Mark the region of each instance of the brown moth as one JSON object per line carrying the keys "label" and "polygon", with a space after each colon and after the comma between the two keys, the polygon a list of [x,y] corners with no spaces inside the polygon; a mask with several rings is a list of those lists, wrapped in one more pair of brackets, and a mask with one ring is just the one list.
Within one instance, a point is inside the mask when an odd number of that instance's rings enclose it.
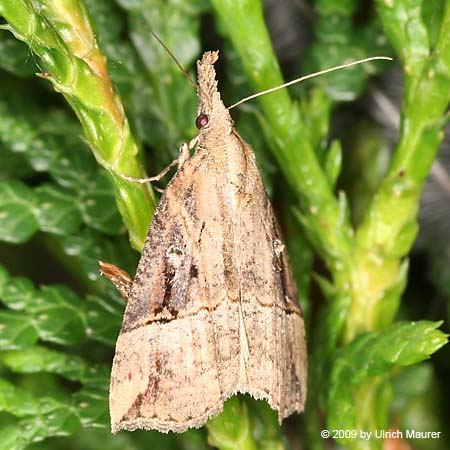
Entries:
{"label": "brown moth", "polygon": [[213,65],[218,57],[218,52],[206,52],[198,63],[199,132],[195,154],[184,161],[165,189],[153,218],[134,281],[115,266],[103,263],[103,273],[109,277],[128,301],[120,334],[118,338],[111,376],[110,407],[112,432],[142,428],[179,432],[204,425],[207,420],[221,412],[225,400],[236,393],[247,393],[258,399],[264,399],[277,411],[280,422],[289,415],[303,410],[306,396],[307,360],[304,323],[297,299],[297,292],[282,236],[264,187],[251,147],[245,143],[234,128],[232,119],[219,94]]}

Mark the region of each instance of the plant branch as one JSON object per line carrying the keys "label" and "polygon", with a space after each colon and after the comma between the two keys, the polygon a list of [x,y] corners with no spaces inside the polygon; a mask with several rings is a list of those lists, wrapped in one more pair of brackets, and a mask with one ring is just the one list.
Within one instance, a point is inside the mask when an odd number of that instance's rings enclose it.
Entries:
{"label": "plant branch", "polygon": [[113,87],[107,71],[105,58],[99,49],[91,21],[84,3],[80,0],[45,0],[39,3],[27,0],[0,0],[0,13],[9,23],[2,28],[9,29],[17,38],[25,42],[40,59],[45,71],[40,75],[51,82],[56,90],[62,93],[74,110],[80,121],[96,159],[109,172],[115,188],[117,205],[129,232],[132,245],[138,250],[142,249],[151,216],[155,206],[155,199],[151,187],[147,185],[138,185],[124,181],[118,174],[125,174],[135,177],[145,177],[144,169],[138,159],[138,145],[133,137],[119,97]]}

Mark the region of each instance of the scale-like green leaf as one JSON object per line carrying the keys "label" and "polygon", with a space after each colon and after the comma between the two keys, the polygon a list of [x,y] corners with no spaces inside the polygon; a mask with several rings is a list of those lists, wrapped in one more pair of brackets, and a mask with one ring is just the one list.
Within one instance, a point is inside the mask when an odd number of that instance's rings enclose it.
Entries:
{"label": "scale-like green leaf", "polygon": [[39,413],[38,406],[38,402],[33,397],[31,393],[25,389],[16,386],[4,379],[0,378],[0,412],[7,412],[17,417],[22,417],[28,415],[35,415]]}
{"label": "scale-like green leaf", "polygon": [[21,450],[25,449],[32,440],[28,438],[25,434],[23,429],[20,423],[19,424],[9,425],[4,426],[0,430],[0,450]]}
{"label": "scale-like green leaf", "polygon": [[85,385],[92,387],[97,387],[97,393],[99,389],[104,391],[109,389],[110,368],[109,364],[105,365],[93,364],[92,363],[86,366],[86,371],[84,372],[80,381]]}
{"label": "scale-like green leaf", "polygon": [[43,286],[37,296],[31,311],[34,315],[41,339],[64,345],[71,345],[76,343],[85,337],[85,325],[81,299],[71,290],[65,286]]}
{"label": "scale-like green leaf", "polygon": [[80,427],[80,420],[76,412],[75,408],[71,405],[70,398],[64,399],[57,399],[50,397],[45,397],[40,399],[38,407],[41,414],[22,419],[19,423],[22,430],[19,435],[24,448],[31,443],[40,441],[50,436],[62,436],[71,434]]}
{"label": "scale-like green leaf", "polygon": [[334,187],[340,174],[342,167],[342,148],[340,142],[335,140],[331,144],[326,154],[325,159],[324,169],[327,175],[330,185]]}
{"label": "scale-like green leaf", "polygon": [[378,8],[382,19],[385,32],[396,51],[404,63],[408,65],[408,72],[417,74],[420,73],[420,68],[426,59],[430,51],[428,33],[421,12],[423,0],[402,0],[389,3],[381,0],[377,0]]}
{"label": "scale-like green leaf", "polygon": [[44,340],[63,345],[71,345],[81,341],[85,336],[86,330],[84,303],[72,290],[64,286],[43,286],[40,290],[36,290],[30,280],[20,277],[8,279],[4,284],[1,291],[1,297],[6,305],[19,311],[0,311],[0,347],[4,349],[12,349],[23,348],[34,344],[38,337]]}
{"label": "scale-like green leaf", "polygon": [[122,321],[124,309],[124,305],[116,302],[112,299],[106,298],[105,299],[95,296],[88,296],[86,306],[87,334],[93,339],[98,340],[112,346],[115,345]]}
{"label": "scale-like green leaf", "polygon": [[0,353],[0,361],[14,372],[26,374],[42,372],[58,374],[72,381],[78,381],[87,386],[91,386],[104,391],[108,389],[109,381],[109,367],[102,365],[95,365],[84,360],[79,356],[68,354],[40,346],[34,346],[25,349],[10,351],[5,351]]}
{"label": "scale-like green leaf", "polygon": [[5,350],[23,348],[31,346],[35,344],[39,337],[38,328],[34,320],[30,315],[17,311],[0,311],[0,350]]}
{"label": "scale-like green leaf", "polygon": [[0,297],[1,301],[11,309],[16,310],[22,310],[27,308],[31,303],[36,293],[33,283],[28,279],[24,277],[14,277],[9,279],[4,283],[4,287],[1,292]]}
{"label": "scale-like green leaf", "polygon": [[[30,91],[17,84],[15,80],[7,79],[5,83],[0,83],[0,114],[2,118],[0,122],[0,139],[6,148],[13,152],[20,153],[24,155],[33,169],[40,172],[48,169],[52,161],[58,157],[60,153],[60,147],[52,134],[43,132],[42,125],[45,121],[46,116]],[[22,107],[26,104],[26,108]]]}
{"label": "scale-like green leaf", "polygon": [[109,419],[107,391],[100,391],[84,389],[71,396],[56,398],[48,396],[40,398],[34,398],[25,391],[15,387],[0,379],[0,410],[4,410],[23,418],[16,423],[0,428],[0,450],[22,450],[32,443],[39,442],[50,436],[66,436],[75,432],[80,426],[103,427],[107,426]]}
{"label": "scale-like green leaf", "polygon": [[91,181],[97,170],[95,160],[89,150],[87,145],[82,139],[81,135],[82,131],[77,123],[74,122],[71,117],[57,110],[51,112],[50,116],[45,123],[41,124],[46,133],[50,133],[54,134],[62,149],[60,156],[52,160],[49,166],[49,172],[52,177],[59,185],[73,190],[77,192],[85,187],[87,183]]}
{"label": "scale-like green leaf", "polygon": [[0,429],[0,450],[24,449],[33,442],[38,442],[50,436],[64,436],[72,434],[82,425],[86,427],[107,427],[109,422],[108,401],[107,391],[100,392],[93,390],[83,389],[72,396],[58,399],[50,397],[45,397],[32,400],[34,410],[32,415],[26,416],[15,424]]}
{"label": "scale-like green leaf", "polygon": [[25,349],[12,351],[0,352],[0,361],[14,372],[21,373],[34,373],[43,372],[59,374],[72,381],[81,381],[84,372],[87,370],[87,364],[79,357],[38,346],[33,346]]}
{"label": "scale-like green leaf", "polygon": [[[380,389],[380,377],[387,374],[395,366],[406,366],[423,360],[447,343],[447,335],[436,328],[441,325],[441,322],[433,322],[421,321],[409,323],[397,323],[382,331],[374,332],[359,336],[350,344],[337,352],[332,368],[328,398],[328,409],[327,428],[331,430],[347,429],[354,430],[361,429],[367,431],[367,414],[375,414],[376,411],[368,411],[364,418],[356,413],[354,396],[363,395],[361,389],[366,392]],[[352,444],[352,439],[338,439],[343,444]],[[380,390],[378,396],[383,395]]]}
{"label": "scale-like green leaf", "polygon": [[70,234],[77,230],[82,222],[81,214],[78,208],[76,196],[65,190],[54,185],[49,184],[45,184],[38,187],[35,191],[37,198],[37,204],[36,217],[39,223],[40,229],[47,232],[64,235]]}
{"label": "scale-like green leaf", "polygon": [[108,391],[100,391],[97,389],[88,388],[90,389],[83,389],[74,395],[74,400],[75,404],[78,408],[78,412],[82,425],[86,427],[109,427],[110,419],[109,414],[108,395]]}
{"label": "scale-like green leaf", "polygon": [[17,180],[0,181],[0,239],[8,242],[17,243],[26,242],[38,229],[38,223],[34,214],[33,210],[36,200],[34,192],[24,184]]}
{"label": "scale-like green leaf", "polygon": [[80,196],[79,203],[84,222],[91,227],[104,233],[112,235],[119,234],[123,229],[123,225],[115,203],[114,191],[106,173],[104,172],[98,172],[92,179],[88,181]]}

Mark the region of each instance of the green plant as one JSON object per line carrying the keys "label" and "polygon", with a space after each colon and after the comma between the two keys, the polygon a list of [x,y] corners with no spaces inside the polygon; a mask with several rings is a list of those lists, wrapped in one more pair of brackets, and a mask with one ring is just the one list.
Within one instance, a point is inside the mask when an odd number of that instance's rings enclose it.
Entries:
{"label": "green plant", "polygon": [[[98,277],[98,259],[117,264],[133,273],[138,256],[134,249],[141,250],[156,201],[151,186],[125,182],[118,174],[144,176],[142,147],[153,150],[149,170],[154,175],[175,156],[180,143],[195,136],[196,94],[149,32],[150,27],[174,50],[182,65],[189,68],[200,53],[200,15],[213,20],[222,39],[227,66],[219,85],[225,97],[232,86],[235,97],[283,83],[258,0],[193,0],[160,2],[155,0],[0,0],[0,15],[6,20],[0,38],[0,65],[4,72],[0,85],[0,240],[24,248],[22,256],[14,257],[16,246],[3,245],[1,260],[14,272],[17,266],[25,276],[11,276],[5,268],[0,269],[0,384],[0,449],[58,448],[60,436],[76,435],[63,446],[73,448],[142,448],[150,442],[157,448],[207,448],[207,442],[221,449],[284,448],[289,445],[265,403],[231,398],[223,414],[207,423],[206,430],[194,430],[179,436],[140,432],[109,436],[107,406],[109,366],[124,306],[114,288]],[[446,343],[446,335],[437,329],[441,322],[395,322],[408,277],[408,256],[418,231],[417,216],[420,193],[443,136],[450,89],[450,1],[437,1],[434,12],[421,0],[376,1],[376,13],[362,25],[354,25],[356,1],[316,0],[316,40],[304,59],[306,67],[320,69],[352,59],[393,51],[402,66],[405,80],[400,138],[387,173],[380,177],[360,222],[353,224],[347,195],[336,187],[343,163],[340,142],[327,143],[331,111],[338,101],[356,99],[365,88],[370,74],[386,69],[388,64],[375,63],[325,77],[305,86],[296,102],[286,89],[260,98],[249,113],[234,113],[239,131],[254,147],[268,187],[285,228],[309,329],[310,376],[308,406],[301,425],[293,425],[294,436],[302,426],[305,449],[324,448],[321,428],[373,431],[396,425],[399,398],[406,412],[405,383],[415,383],[419,398],[432,386],[438,391],[430,364],[419,364]],[[320,257],[327,269],[313,276],[325,299],[316,318],[307,299],[314,253]],[[381,448],[383,440],[341,437],[336,440],[349,449]],[[61,285],[36,286],[32,281],[68,279],[72,288]],[[58,265],[59,277],[42,269],[47,259]],[[443,440],[430,442],[426,448],[445,448]],[[50,86],[63,95],[72,111],[51,91]],[[440,429],[439,415],[433,411],[434,422],[424,422]],[[420,411],[429,413],[430,405],[425,402]],[[242,86],[242,67],[247,80]]]}

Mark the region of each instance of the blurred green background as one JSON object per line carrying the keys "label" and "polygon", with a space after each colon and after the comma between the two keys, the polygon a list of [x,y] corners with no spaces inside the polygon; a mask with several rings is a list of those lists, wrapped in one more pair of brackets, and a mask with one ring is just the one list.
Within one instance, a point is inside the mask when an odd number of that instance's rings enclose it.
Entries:
{"label": "blurred green background", "polygon": [[[450,293],[450,151],[445,135],[450,95],[450,0],[312,0],[107,0],[0,0],[0,229],[0,449],[251,449],[448,449],[450,355],[447,342]],[[158,197],[151,186],[125,182],[118,174],[135,176],[155,175],[176,156],[180,145],[195,136],[196,93],[172,60],[151,35],[155,31],[194,78],[195,62],[205,50],[220,49],[217,80],[226,106],[243,97],[307,73],[373,55],[393,56],[395,63],[377,62],[324,76],[253,101],[231,112],[240,135],[254,148],[264,181],[285,234],[307,324],[310,367],[306,413],[286,419],[281,429],[268,405],[239,395],[227,401],[224,412],[201,429],[178,435],[143,431],[110,435],[108,407],[109,371],[125,305],[111,284],[98,276],[98,259],[114,263],[133,274]],[[321,438],[320,430],[392,430],[441,431],[439,439],[366,440],[343,435],[334,439]]]}

